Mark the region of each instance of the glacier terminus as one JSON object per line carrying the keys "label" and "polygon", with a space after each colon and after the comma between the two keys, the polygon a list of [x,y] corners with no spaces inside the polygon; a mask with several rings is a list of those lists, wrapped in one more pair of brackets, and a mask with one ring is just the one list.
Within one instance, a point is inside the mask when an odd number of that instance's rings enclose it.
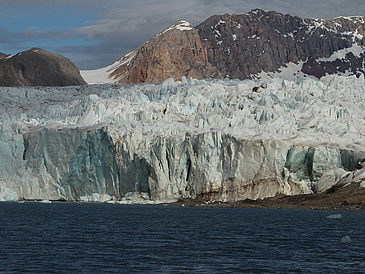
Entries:
{"label": "glacier terminus", "polygon": [[66,87],[0,87],[0,200],[48,200],[105,202],[109,201],[154,203],[175,201],[181,198],[190,198],[205,201],[233,201],[271,197],[280,194],[290,195],[314,193],[329,183],[321,177],[329,170],[340,170],[344,175],[354,170],[357,163],[365,158],[365,128],[364,121],[365,99],[365,82],[361,76],[324,76],[319,80],[307,77],[290,80],[277,79],[259,80],[198,80],[182,77],[180,82],[170,78],[162,83],[130,84],[107,84]]}

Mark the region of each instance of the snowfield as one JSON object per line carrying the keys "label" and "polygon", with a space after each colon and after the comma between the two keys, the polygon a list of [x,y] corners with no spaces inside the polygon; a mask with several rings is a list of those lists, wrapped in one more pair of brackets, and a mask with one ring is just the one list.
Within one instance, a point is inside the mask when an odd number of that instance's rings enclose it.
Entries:
{"label": "snowfield", "polygon": [[365,157],[365,129],[364,120],[365,98],[364,78],[337,76],[326,76],[319,80],[304,78],[289,80],[276,79],[264,80],[198,80],[182,78],[180,82],[169,79],[162,83],[129,85],[125,84],[108,84],[72,87],[0,87],[0,200],[36,199],[41,200],[96,201],[129,203],[133,202],[156,203],[184,198],[200,198],[206,201],[234,201],[247,198],[254,199],[274,196],[279,193],[291,195],[314,192],[318,187],[318,183],[323,174],[333,166],[352,172],[357,163]]}

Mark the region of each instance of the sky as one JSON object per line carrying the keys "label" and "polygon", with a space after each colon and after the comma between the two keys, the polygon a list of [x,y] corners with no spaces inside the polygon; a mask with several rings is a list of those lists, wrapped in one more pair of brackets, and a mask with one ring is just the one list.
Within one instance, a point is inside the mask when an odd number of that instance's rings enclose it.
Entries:
{"label": "sky", "polygon": [[97,69],[108,66],[125,54],[133,50],[158,33],[164,30],[180,19],[185,20],[196,26],[212,15],[221,14],[246,13],[252,9],[259,8],[268,11],[275,11],[285,14],[295,15],[304,18],[319,18],[328,19],[343,16],[365,16],[365,6],[363,0],[224,0],[158,0],[151,1],[143,0],[13,0],[0,0],[0,52],[8,54],[15,54],[33,47],[37,47],[60,54],[68,58],[81,70]]}

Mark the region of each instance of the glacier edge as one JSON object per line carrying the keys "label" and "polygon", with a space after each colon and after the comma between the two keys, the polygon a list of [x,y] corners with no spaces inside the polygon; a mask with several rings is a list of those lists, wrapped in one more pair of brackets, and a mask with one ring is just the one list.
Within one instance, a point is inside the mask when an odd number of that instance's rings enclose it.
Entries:
{"label": "glacier edge", "polygon": [[47,88],[0,88],[2,107],[0,132],[0,200],[25,199],[79,201],[97,193],[119,201],[132,193],[147,193],[151,201],[171,201],[183,198],[189,198],[207,201],[235,201],[245,199],[258,199],[282,194],[291,195],[312,193],[322,175],[333,166],[352,171],[356,164],[365,157],[362,115],[365,106],[363,80],[349,77],[326,77],[322,80],[304,79],[289,81],[274,79],[267,81],[204,80],[182,79],[181,83],[170,79],[162,83],[131,85],[94,85],[87,87]]}

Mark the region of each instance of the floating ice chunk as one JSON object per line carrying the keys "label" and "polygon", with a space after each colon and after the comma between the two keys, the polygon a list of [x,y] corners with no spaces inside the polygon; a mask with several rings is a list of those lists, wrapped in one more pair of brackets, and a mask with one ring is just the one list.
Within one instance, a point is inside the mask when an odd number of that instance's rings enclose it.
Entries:
{"label": "floating ice chunk", "polygon": [[80,196],[80,201],[85,202],[97,202],[101,196],[101,194],[95,193],[89,196]]}
{"label": "floating ice chunk", "polygon": [[150,196],[148,193],[142,192],[129,192],[124,195],[126,196],[124,196],[119,203],[124,204],[128,204],[145,203],[149,203],[150,201]]}
{"label": "floating ice chunk", "polygon": [[349,236],[343,236],[345,237],[341,238],[340,242],[345,243],[349,243],[353,242]]}
{"label": "floating ice chunk", "polygon": [[107,194],[105,194],[93,193],[92,195],[88,196],[80,196],[80,201],[85,202],[98,202],[103,203],[112,200],[113,197]]}
{"label": "floating ice chunk", "polygon": [[103,203],[106,202],[114,200],[114,198],[113,200],[114,196],[113,197],[109,195],[108,194],[105,194],[101,195],[101,196],[98,201],[99,202]]}
{"label": "floating ice chunk", "polygon": [[341,214],[332,214],[334,215],[330,215],[325,218],[332,219],[339,219],[343,218]]}

